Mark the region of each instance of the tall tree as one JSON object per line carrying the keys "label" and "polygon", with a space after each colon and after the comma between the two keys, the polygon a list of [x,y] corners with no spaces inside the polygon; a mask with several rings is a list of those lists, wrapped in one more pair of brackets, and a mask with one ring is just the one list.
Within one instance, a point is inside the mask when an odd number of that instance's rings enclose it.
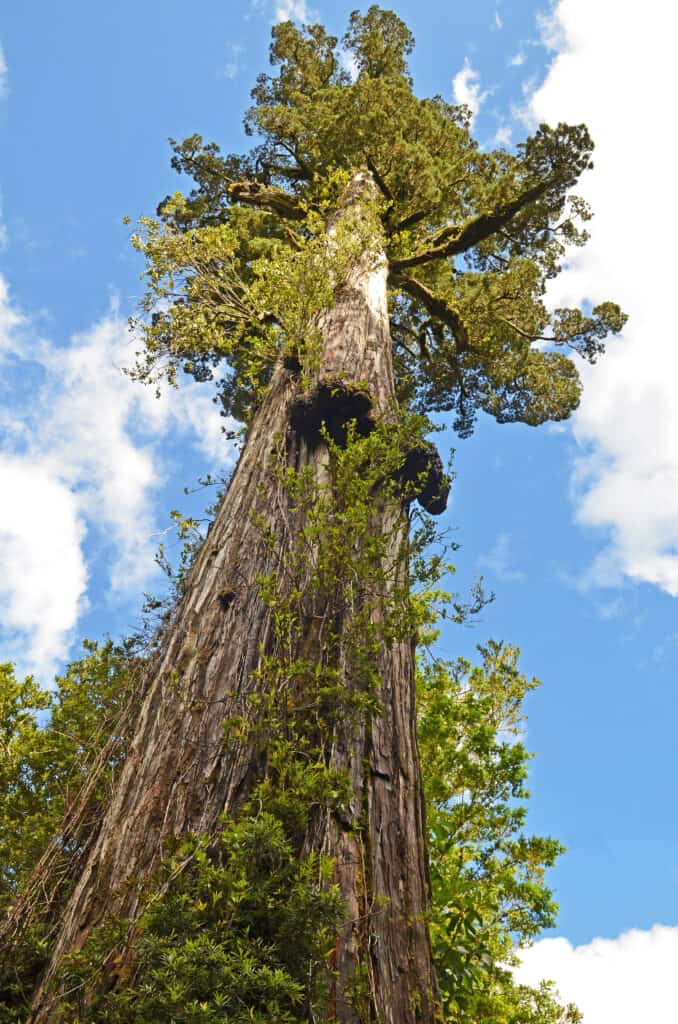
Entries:
{"label": "tall tree", "polygon": [[580,384],[572,352],[594,361],[606,336],[625,320],[615,304],[550,312],[543,301],[546,281],[559,272],[566,246],[584,244],[588,207],[570,191],[590,163],[592,144],[585,126],[541,127],[514,152],[480,152],[470,133],[467,109],[415,96],[406,64],[414,39],[396,14],[374,7],[352,15],[342,46],[352,59],[356,75],[347,74],[338,41],[317,24],[300,30],[289,22],[274,28],[270,60],[277,73],[259,76],[244,126],[258,143],[246,157],[226,156],[196,136],[174,145],[174,166],[197,183],[189,194],[168,196],[134,239],[147,261],[146,317],[138,324],[144,342],[135,374],[148,382],[184,371],[202,380],[224,373],[218,392],[224,411],[246,422],[246,437],[236,469],[140,688],[138,716],[124,767],[60,920],[52,959],[35,996],[32,1024],[66,1019],[60,1003],[62,967],[114,915],[129,922],[127,938],[99,972],[98,988],[123,985],[146,880],[153,876],[174,836],[197,832],[215,835],[227,822],[273,810],[298,860],[330,857],[342,904],[322,1010],[323,1019],[405,1024],[438,1020],[440,1005],[428,931],[429,879],[415,716],[414,659],[419,604],[411,599],[410,522],[413,499],[434,515],[444,510],[448,486],[438,454],[426,438],[429,412],[453,410],[457,432],[468,435],[479,409],[500,420],[534,424],[567,417],[579,402]]}

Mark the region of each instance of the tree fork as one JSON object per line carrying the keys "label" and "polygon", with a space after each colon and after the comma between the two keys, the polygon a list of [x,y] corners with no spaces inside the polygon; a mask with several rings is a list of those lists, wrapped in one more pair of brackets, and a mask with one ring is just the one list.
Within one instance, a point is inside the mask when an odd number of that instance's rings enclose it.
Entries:
{"label": "tree fork", "polygon": [[[262,683],[261,661],[275,639],[272,612],[261,596],[260,579],[280,567],[295,543],[297,526],[273,472],[272,438],[287,436],[302,394],[299,378],[280,362],[252,424],[234,475],[188,579],[186,589],[145,686],[134,738],[106,817],[61,920],[52,960],[37,992],[29,1024],[54,1024],[62,1019],[53,983],[64,955],[79,949],[110,913],[134,919],[140,912],[139,882],[156,870],[168,840],[179,834],[214,830],[222,813],[236,814],[259,777],[261,766],[252,738],[237,739],[225,751],[224,724],[244,711]],[[385,1024],[431,1024],[440,1014],[426,918],[429,899],[423,798],[416,739],[413,642],[407,637],[382,644],[378,656],[378,712],[338,723],[332,741],[331,766],[349,775],[351,798],[347,820],[331,812],[315,815],[303,839],[302,855],[316,850],[335,858],[335,876],[346,903],[346,919],[338,934],[334,966],[337,979],[327,1011],[328,1019],[357,1024],[362,1018],[349,995],[360,961],[367,964],[369,1018]],[[352,265],[333,305],[315,317],[321,342],[315,389],[340,382],[348,395],[356,387],[370,397],[370,416],[384,420],[396,406],[386,293],[387,265],[381,241],[377,239]],[[404,502],[375,512],[375,529],[380,529],[389,563],[397,567],[390,586],[406,587],[408,522]],[[328,447],[296,432],[296,442],[286,447],[289,467],[308,467],[319,483],[327,479]],[[333,222],[357,212],[376,192],[370,172],[354,173]],[[278,542],[272,547],[262,534],[261,521]],[[305,626],[313,655],[314,635],[310,620]]]}

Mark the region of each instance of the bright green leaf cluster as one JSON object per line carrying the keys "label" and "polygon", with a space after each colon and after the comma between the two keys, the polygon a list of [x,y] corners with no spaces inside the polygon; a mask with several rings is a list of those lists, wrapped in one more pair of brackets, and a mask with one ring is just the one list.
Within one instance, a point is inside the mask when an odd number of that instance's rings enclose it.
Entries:
{"label": "bright green leaf cluster", "polygon": [[158,888],[146,894],[146,908],[135,927],[138,937],[134,967],[125,983],[87,1003],[79,996],[88,991],[86,982],[126,939],[126,921],[111,922],[94,936],[80,953],[71,956],[63,971],[63,981],[69,994],[61,1010],[76,1024],[152,1024],[174,1020],[187,1024],[262,1024],[310,1021],[324,994],[328,958],[344,904],[331,881],[332,865],[329,860],[312,856],[300,861],[279,819],[268,811],[228,821],[217,835],[189,837],[181,841],[154,881]]}
{"label": "bright green leaf cluster", "polygon": [[431,928],[435,961],[448,1019],[464,1024],[482,1021],[505,1024],[578,1020],[573,1008],[564,1016],[549,988],[537,991],[515,984],[508,967],[514,960],[514,946],[534,939],[542,929],[554,925],[556,907],[543,875],[563,850],[557,840],[525,834],[528,754],[521,741],[523,699],[538,683],[519,673],[517,648],[493,642],[480,649],[481,663],[475,667],[463,658],[451,663],[434,660],[422,662],[418,677],[419,737],[427,805],[433,902]]}

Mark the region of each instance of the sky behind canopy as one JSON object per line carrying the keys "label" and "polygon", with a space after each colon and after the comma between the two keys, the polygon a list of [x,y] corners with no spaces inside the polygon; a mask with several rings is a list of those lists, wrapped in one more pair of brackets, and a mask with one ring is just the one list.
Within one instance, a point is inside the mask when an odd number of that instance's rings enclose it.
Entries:
{"label": "sky behind canopy", "polygon": [[[588,1024],[674,1023],[678,1004],[678,863],[677,782],[678,409],[671,245],[675,237],[673,109],[675,78],[672,34],[658,0],[631,6],[604,0],[562,0],[551,9],[537,0],[405,1],[395,7],[418,39],[411,62],[416,91],[468,103],[481,146],[514,145],[540,120],[588,123],[596,143],[595,166],[580,187],[595,209],[591,243],[578,252],[548,297],[555,306],[614,299],[631,315],[627,328],[596,367],[581,367],[586,386],[581,408],[569,423],[538,429],[481,421],[474,437],[454,444],[457,478],[444,524],[458,543],[459,591],[481,573],[498,596],[475,624],[446,632],[440,644],[445,655],[468,654],[489,636],[521,645],[524,669],[545,681],[529,702],[528,746],[533,750],[531,828],[560,837],[570,849],[551,876],[562,909],[558,928],[525,955],[524,977],[555,976],[564,997],[579,1002]],[[142,593],[162,586],[153,558],[159,542],[175,545],[168,518],[170,508],[200,509],[210,498],[181,493],[205,473],[227,472],[234,459],[207,386],[191,383],[159,399],[120,372],[134,357],[127,322],[141,293],[140,266],[121,218],[153,213],[158,200],[183,184],[170,169],[167,140],[198,132],[230,151],[248,148],[240,123],[256,74],[266,68],[270,26],[285,17],[321,21],[341,35],[354,3],[296,0],[195,0],[190,9],[178,0],[119,0],[114,4],[26,0],[0,11],[0,659],[47,678],[78,650],[80,636],[123,635],[137,624]]]}

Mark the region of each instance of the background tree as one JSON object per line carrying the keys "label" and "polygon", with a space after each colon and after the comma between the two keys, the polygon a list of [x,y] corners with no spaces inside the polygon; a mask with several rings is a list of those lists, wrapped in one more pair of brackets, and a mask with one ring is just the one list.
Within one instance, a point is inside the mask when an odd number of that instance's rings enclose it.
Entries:
{"label": "background tree", "polygon": [[[356,63],[354,82],[342,68],[336,40],[319,27],[276,26],[270,56],[277,75],[259,77],[245,124],[258,143],[246,157],[225,157],[195,136],[175,146],[174,166],[195,178],[193,191],[165,198],[155,219],[145,218],[133,242],[146,257],[148,288],[136,376],[149,382],[184,370],[202,380],[225,367],[218,391],[224,410],[246,422],[246,440],[234,476],[140,688],[138,720],[115,792],[60,921],[51,963],[37,992],[31,1022],[63,1019],[63,966],[114,916],[130,924],[85,991],[125,988],[144,902],[142,891],[177,834],[217,834],[225,821],[246,820],[261,806],[274,816],[299,862],[330,856],[342,903],[322,1015],[337,1020],[431,1021],[441,1014],[427,919],[430,895],[415,715],[413,646],[421,616],[411,596],[409,517],[414,497],[433,514],[443,510],[448,487],[436,452],[426,439],[429,412],[454,410],[458,433],[469,433],[479,409],[502,421],[537,423],[570,415],[581,390],[571,350],[593,361],[605,335],[625,321],[617,305],[549,312],[543,300],[546,281],[559,272],[566,244],[583,244],[589,211],[570,191],[590,162],[592,143],[584,126],[542,127],[514,152],[481,153],[471,137],[467,110],[414,95],[406,61],[414,39],[394,13],[374,8],[352,15],[343,44]],[[421,577],[428,585],[436,579],[436,562]]]}

